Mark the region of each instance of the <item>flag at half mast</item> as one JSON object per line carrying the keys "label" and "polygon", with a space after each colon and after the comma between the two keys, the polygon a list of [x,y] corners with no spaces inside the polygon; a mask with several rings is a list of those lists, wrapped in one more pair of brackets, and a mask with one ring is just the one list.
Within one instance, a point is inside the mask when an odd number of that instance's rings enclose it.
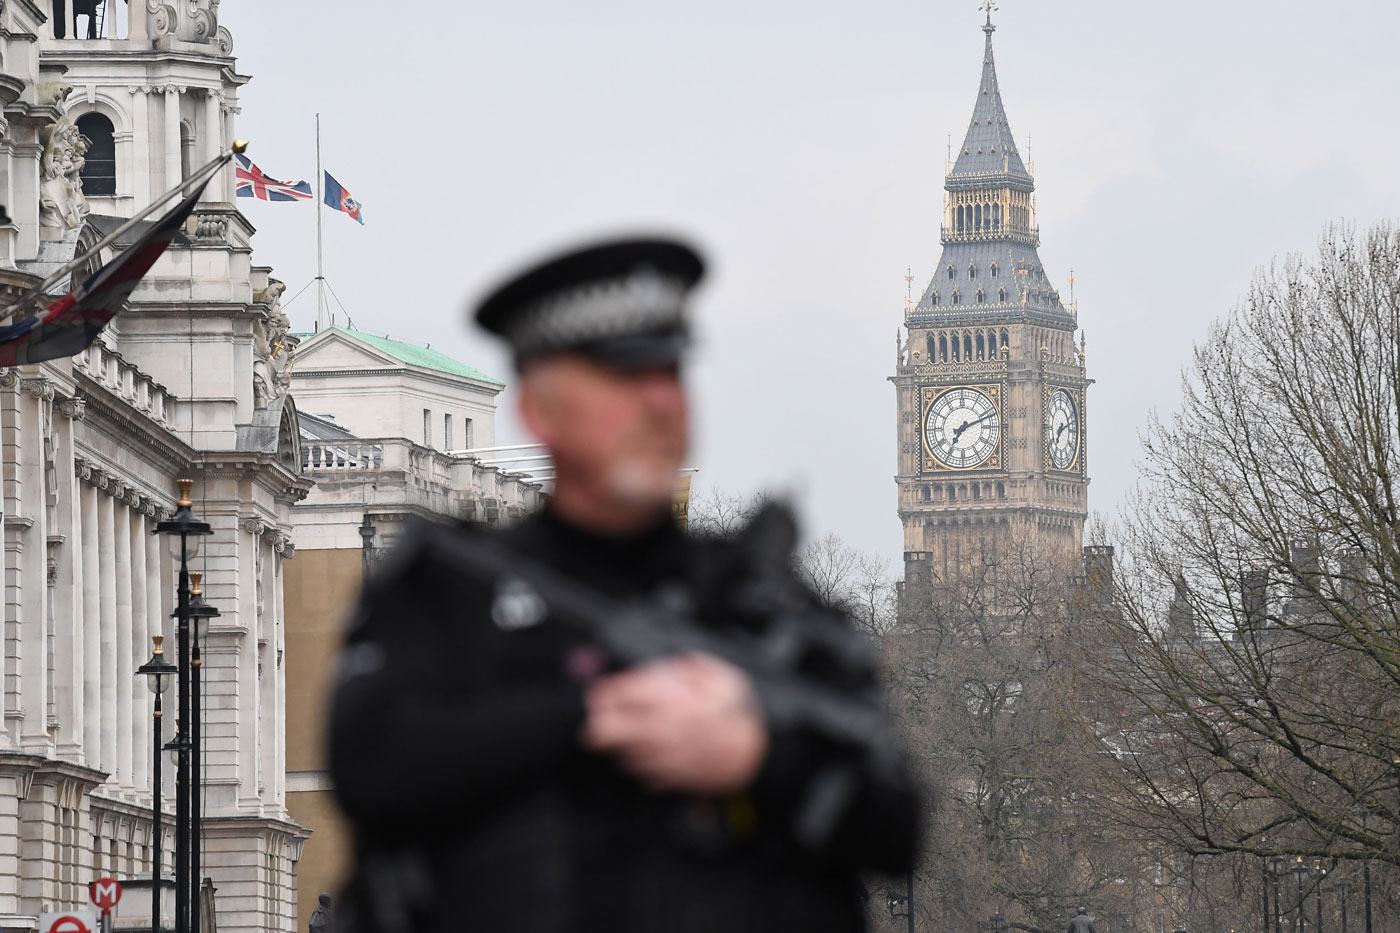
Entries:
{"label": "flag at half mast", "polygon": [[323,171],[325,184],[324,203],[334,209],[345,213],[358,222],[363,225],[362,208],[361,204],[352,197],[348,191],[333,178],[328,171]]}
{"label": "flag at half mast", "polygon": [[268,201],[287,201],[310,200],[314,197],[310,182],[304,180],[292,182],[276,180],[267,175],[255,164],[243,154],[236,154],[236,197],[250,197]]}

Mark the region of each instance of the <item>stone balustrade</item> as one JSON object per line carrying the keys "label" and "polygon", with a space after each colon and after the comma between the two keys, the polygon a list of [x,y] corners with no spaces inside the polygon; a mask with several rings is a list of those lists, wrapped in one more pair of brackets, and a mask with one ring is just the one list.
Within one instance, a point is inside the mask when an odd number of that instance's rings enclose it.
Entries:
{"label": "stone balustrade", "polygon": [[164,387],[116,352],[106,347],[99,341],[72,358],[75,371],[83,373],[161,425],[169,427],[169,416],[173,412],[175,397]]}
{"label": "stone balustrade", "polygon": [[401,438],[383,438],[336,441],[302,441],[302,471],[316,482],[307,505],[361,495],[356,491],[369,482],[379,490],[381,501],[396,499],[425,512],[494,523],[515,518],[537,507],[543,500],[542,484],[482,464],[474,458],[444,453]]}

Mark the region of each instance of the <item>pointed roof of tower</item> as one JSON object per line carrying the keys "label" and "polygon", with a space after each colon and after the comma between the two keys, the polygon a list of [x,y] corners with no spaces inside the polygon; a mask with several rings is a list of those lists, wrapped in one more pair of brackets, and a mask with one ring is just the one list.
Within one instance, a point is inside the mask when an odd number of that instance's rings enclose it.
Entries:
{"label": "pointed roof of tower", "polygon": [[1027,183],[1031,180],[1015,144],[1000,94],[993,54],[992,35],[996,28],[991,21],[992,4],[988,4],[987,20],[982,28],[986,35],[983,66],[978,95],[973,114],[964,142],[949,176],[950,181],[962,176],[1010,175]]}

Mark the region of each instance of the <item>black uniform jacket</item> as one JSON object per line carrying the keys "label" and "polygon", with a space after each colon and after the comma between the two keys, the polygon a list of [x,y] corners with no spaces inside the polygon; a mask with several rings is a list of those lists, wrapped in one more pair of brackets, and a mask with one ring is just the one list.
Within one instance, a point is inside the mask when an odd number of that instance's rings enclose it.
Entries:
{"label": "black uniform jacket", "polygon": [[[492,584],[469,577],[411,544],[400,547],[371,582],[351,628],[333,703],[330,743],[332,777],[340,803],[355,825],[357,863],[337,910],[336,925],[347,933],[459,933],[465,931],[548,933],[855,931],[862,929],[861,870],[904,871],[913,856],[917,834],[917,793],[903,773],[863,774],[830,839],[813,850],[795,843],[793,811],[815,769],[838,750],[805,729],[771,730],[769,754],[752,788],[732,800],[702,800],[651,794],[608,760],[582,749],[583,687],[574,671],[583,637],[551,619],[524,629],[504,630],[491,620]],[[706,625],[726,626],[724,580],[708,572],[733,554],[733,545],[685,536],[666,520],[644,535],[625,540],[601,538],[566,524],[547,510],[504,532],[461,531],[465,534],[499,534],[511,547],[614,598],[648,595],[661,583],[692,586]],[[879,702],[871,680],[850,689]]]}

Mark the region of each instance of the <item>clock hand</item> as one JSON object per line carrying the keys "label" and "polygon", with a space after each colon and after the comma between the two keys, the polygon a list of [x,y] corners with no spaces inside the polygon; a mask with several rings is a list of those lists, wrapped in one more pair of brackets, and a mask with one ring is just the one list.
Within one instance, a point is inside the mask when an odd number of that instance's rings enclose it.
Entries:
{"label": "clock hand", "polygon": [[953,441],[956,442],[961,435],[967,428],[987,420],[996,416],[996,412],[993,412],[976,419],[966,422],[960,427],[954,430]]}
{"label": "clock hand", "polygon": [[1066,422],[1056,432],[1056,439],[1057,441],[1062,433],[1068,428],[1069,424],[1070,423]]}

